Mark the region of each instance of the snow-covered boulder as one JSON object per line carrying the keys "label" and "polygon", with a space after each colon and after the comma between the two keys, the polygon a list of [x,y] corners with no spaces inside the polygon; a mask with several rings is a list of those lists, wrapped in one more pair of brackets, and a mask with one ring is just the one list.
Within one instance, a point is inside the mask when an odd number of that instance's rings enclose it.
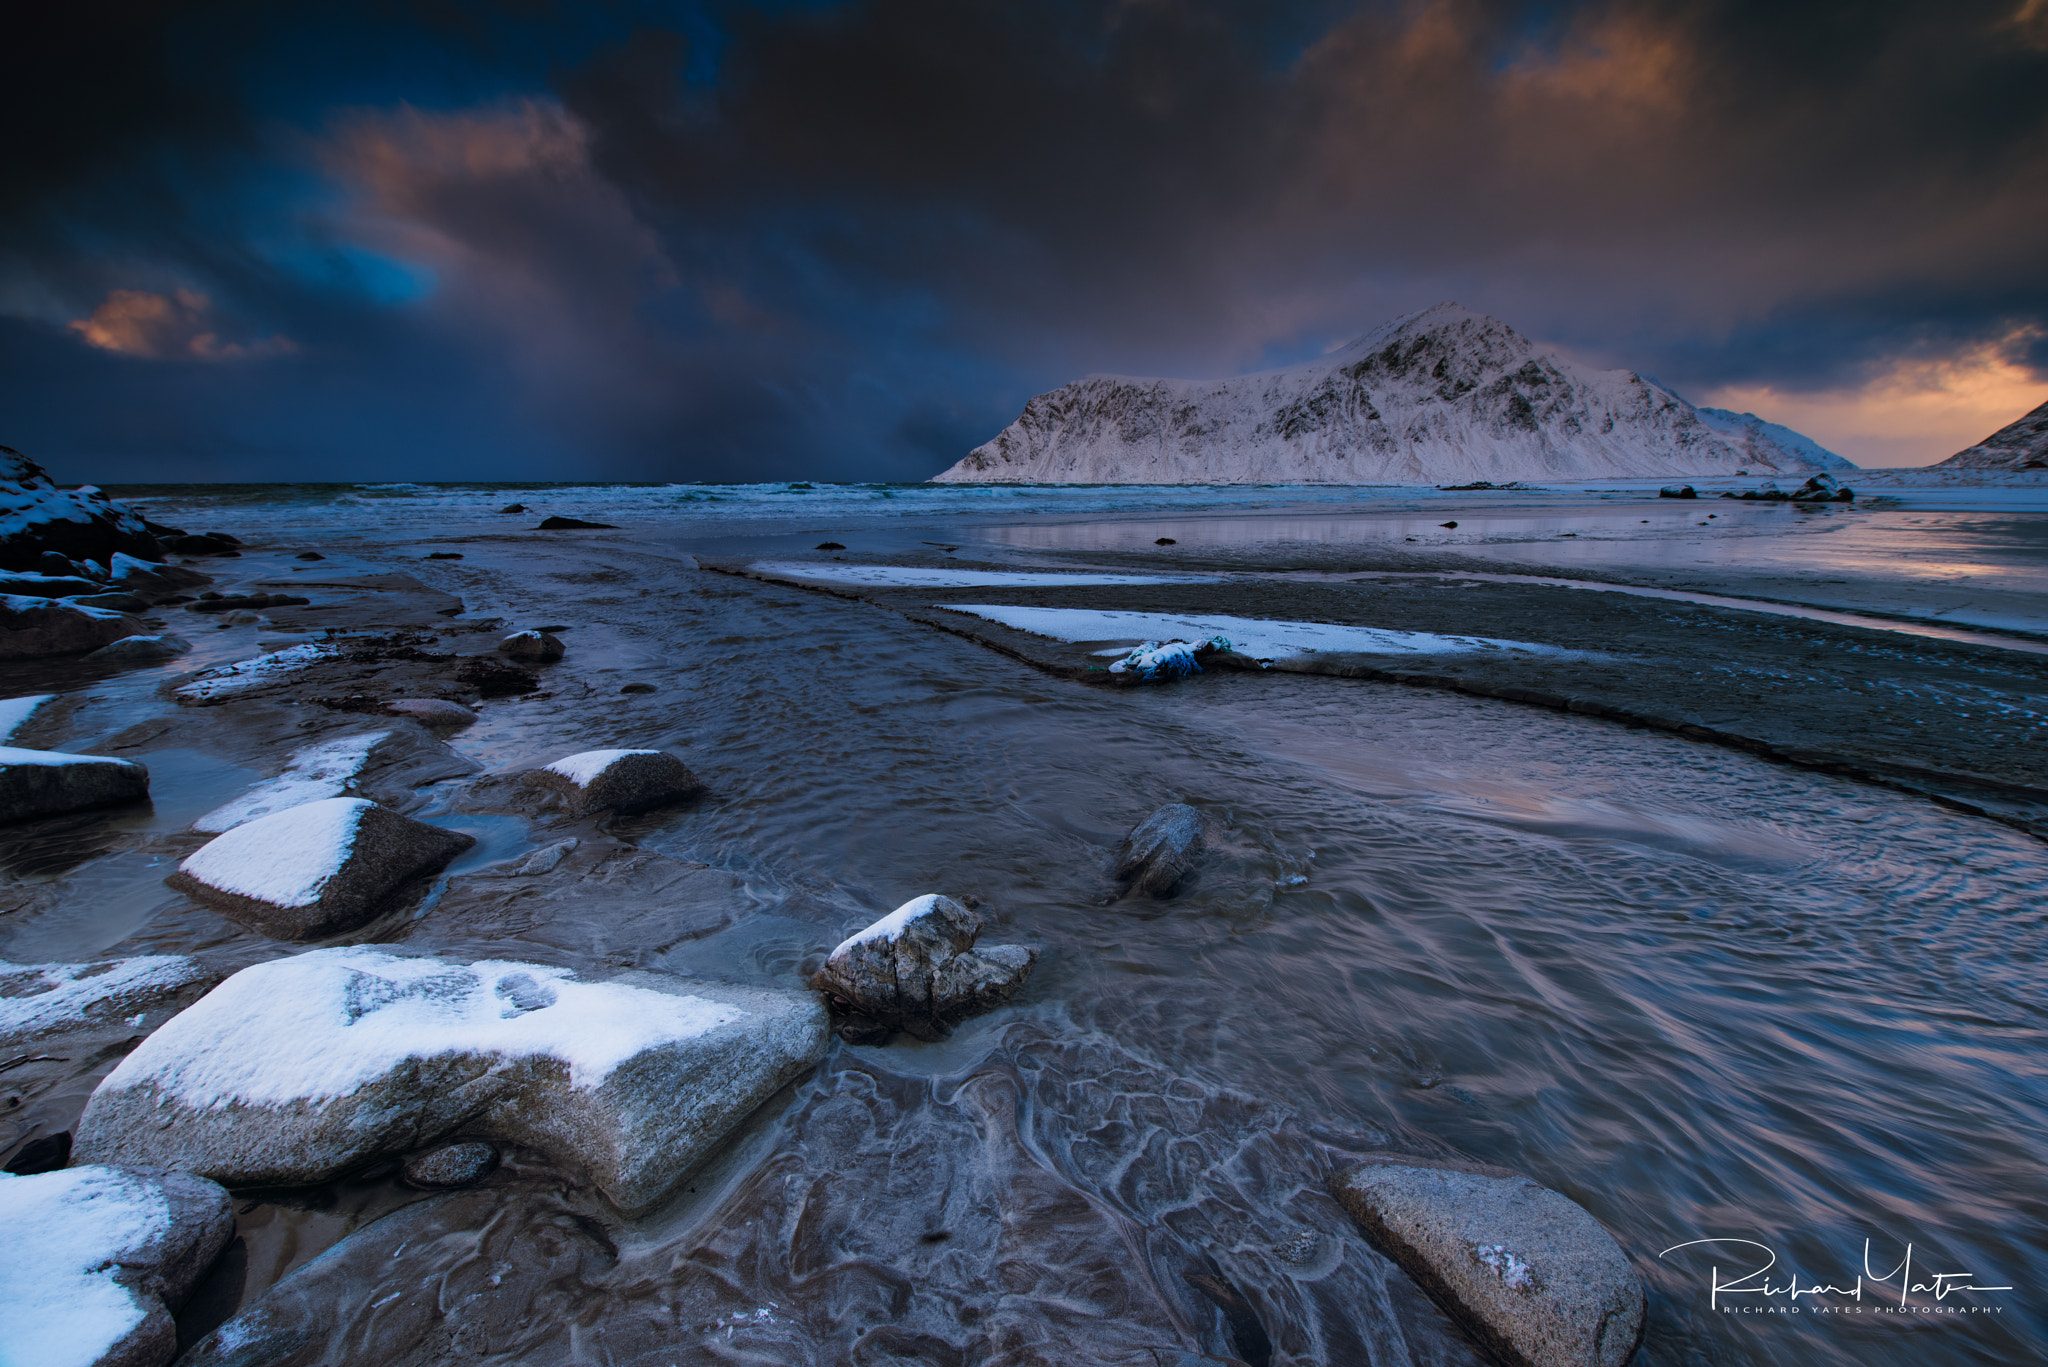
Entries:
{"label": "snow-covered boulder", "polygon": [[1584,1208],[1512,1171],[1474,1164],[1414,1157],[1382,1156],[1332,1178],[1331,1191],[1379,1250],[1395,1261],[1476,1339],[1510,1367],[1623,1367],[1641,1342],[1646,1310],[1643,1285],[1613,1237]]}
{"label": "snow-covered boulder", "polygon": [[1206,848],[1201,814],[1187,804],[1171,803],[1161,807],[1128,834],[1120,848],[1112,876],[1136,890],[1156,898],[1169,897]]}
{"label": "snow-covered boulder", "polygon": [[218,1184],[186,1172],[143,1173],[103,1166],[83,1166],[29,1176],[0,1176],[0,1360],[13,1367],[162,1367],[176,1355],[177,1335],[172,1315],[234,1234],[231,1198]]}
{"label": "snow-covered boulder", "polygon": [[415,821],[362,798],[336,797],[303,804],[235,826],[190,855],[164,882],[245,926],[276,939],[304,940],[351,930],[376,916],[384,899],[409,880],[438,869],[475,843],[474,837]]}
{"label": "snow-covered boulder", "polygon": [[18,965],[0,962],[0,1046],[15,1045],[57,1034],[125,1027],[141,1032],[204,993],[220,980],[221,973],[185,956],[146,956],[86,963]]}
{"label": "snow-covered boulder", "polygon": [[380,745],[391,739],[391,732],[377,731],[333,738],[294,750],[283,772],[252,787],[234,799],[194,820],[193,831],[217,835],[249,822],[313,802],[350,795],[349,787]]}
{"label": "snow-covered boulder", "polygon": [[191,643],[173,632],[123,637],[89,653],[87,660],[94,662],[125,664],[150,664],[176,658],[191,651]]}
{"label": "snow-covered boulder", "polygon": [[547,663],[561,659],[567,650],[561,640],[548,632],[539,630],[526,630],[506,636],[499,643],[498,651],[510,658],[531,663]]}
{"label": "snow-covered boulder", "polygon": [[832,996],[846,1010],[889,1029],[902,1028],[930,1034],[947,1021],[993,1007],[1011,998],[1029,975],[1038,951],[1022,946],[974,947],[983,924],[974,912],[948,896],[928,894],[913,900],[836,946],[813,985]]}
{"label": "snow-covered boulder", "polygon": [[529,786],[558,793],[571,813],[581,815],[604,809],[622,812],[638,811],[689,796],[704,786],[682,761],[661,750],[607,749],[579,752],[527,773],[523,781]]}
{"label": "snow-covered boulder", "polygon": [[162,549],[143,515],[90,486],[67,490],[58,488],[38,463],[12,448],[0,446],[0,569],[37,569],[46,553],[54,553],[72,560],[106,561],[118,551],[152,558]]}
{"label": "snow-covered boulder", "polygon": [[111,758],[0,746],[0,824],[18,822],[67,812],[142,801],[148,798],[148,771],[141,763]]}
{"label": "snow-covered boulder", "polygon": [[119,611],[78,605],[66,601],[16,595],[0,595],[0,659],[18,659],[82,653],[97,649],[123,637],[145,633],[146,629],[138,619]]}
{"label": "snow-covered boulder", "polygon": [[658,1200],[752,1110],[821,1057],[827,1040],[826,1014],[808,994],[694,981],[643,972],[590,982],[565,969],[507,961],[462,962],[397,956],[374,947],[317,950],[243,969],[144,1041],[94,1090],[79,1124],[76,1153],[85,1161],[169,1166],[204,1174],[230,1186],[315,1184],[376,1158],[410,1153],[453,1135],[520,1143],[582,1170],[620,1207],[639,1210]]}
{"label": "snow-covered boulder", "polygon": [[384,710],[390,714],[409,717],[426,725],[457,728],[469,726],[478,720],[478,713],[458,703],[436,698],[400,698],[384,703]]}

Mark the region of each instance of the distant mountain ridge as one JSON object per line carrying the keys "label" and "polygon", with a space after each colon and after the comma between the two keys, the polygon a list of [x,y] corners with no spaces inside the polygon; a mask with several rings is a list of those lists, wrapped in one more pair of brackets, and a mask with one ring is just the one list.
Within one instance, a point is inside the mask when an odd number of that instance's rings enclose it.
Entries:
{"label": "distant mountain ridge", "polygon": [[1279,370],[1211,382],[1095,375],[1034,397],[1011,426],[940,475],[933,482],[1143,483],[1420,483],[1621,477],[1804,474],[1852,466],[1804,437],[1750,415],[1704,414],[1678,395],[1632,371],[1595,371],[1534,343],[1498,320],[1446,303],[1387,323],[1324,358]]}
{"label": "distant mountain ridge", "polygon": [[2014,472],[2048,470],[2048,403],[2045,403],[1978,443],[1931,467],[1935,470]]}

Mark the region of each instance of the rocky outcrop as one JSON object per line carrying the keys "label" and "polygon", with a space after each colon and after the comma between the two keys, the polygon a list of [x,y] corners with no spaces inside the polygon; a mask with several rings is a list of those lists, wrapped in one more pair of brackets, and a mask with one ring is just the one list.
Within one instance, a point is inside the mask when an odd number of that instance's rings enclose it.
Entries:
{"label": "rocky outcrop", "polygon": [[1038,951],[1020,946],[974,947],[983,923],[972,910],[949,897],[929,893],[910,902],[836,946],[813,985],[830,996],[841,1013],[855,1018],[855,1034],[906,1029],[925,1036],[942,1033],[946,1023],[1008,1001],[1029,975]]}
{"label": "rocky outcrop", "polygon": [[220,980],[222,974],[186,956],[148,956],[85,963],[20,965],[0,963],[0,1046],[17,1045],[52,1036],[119,1029],[139,1032],[200,997]]}
{"label": "rocky outcrop", "polygon": [[584,1173],[619,1206],[635,1211],[657,1201],[760,1103],[819,1059],[828,1040],[824,1009],[806,994],[634,973],[592,982],[564,969],[514,962],[399,957],[376,948],[316,950],[243,969],[144,1041],[94,1091],[78,1127],[77,1153],[87,1161],[178,1167],[239,1187],[318,1183],[372,1160],[412,1153],[453,1135],[523,1144]]}
{"label": "rocky outcrop", "polygon": [[90,486],[67,490],[58,488],[38,463],[12,448],[0,446],[0,569],[33,570],[41,567],[45,554],[106,564],[116,552],[156,560],[163,550],[145,517]]}
{"label": "rocky outcrop", "polygon": [[1173,803],[1164,805],[1126,835],[1111,874],[1130,890],[1158,898],[1170,897],[1184,876],[1192,870],[1206,848],[1201,814],[1187,804]]}
{"label": "rocky outcrop", "polygon": [[1211,382],[1095,375],[1035,397],[1011,426],[936,478],[937,482],[1177,483],[1423,483],[1806,472],[1826,453],[1808,441],[1781,445],[1763,423],[1732,435],[1673,392],[1631,371],[1594,371],[1553,350],[1540,348],[1504,324],[1449,303],[1387,323],[1327,357],[1285,369]]}
{"label": "rocky outcrop", "polygon": [[682,761],[661,750],[612,749],[588,751],[569,756],[522,776],[526,786],[557,795],[572,815],[585,815],[602,810],[632,813],[684,798],[702,789],[703,785]]}
{"label": "rocky outcrop", "polygon": [[2040,406],[1976,444],[1931,467],[1936,470],[1944,470],[2018,473],[2048,471],[2048,402]]}
{"label": "rocky outcrop", "polygon": [[172,1316],[233,1235],[234,1217],[229,1195],[217,1184],[187,1172],[138,1172],[95,1164],[27,1176],[0,1176],[0,1246],[5,1248],[6,1271],[0,1274],[0,1352],[9,1363],[99,1367],[164,1367],[177,1353],[177,1332]]}
{"label": "rocky outcrop", "polygon": [[384,900],[409,880],[439,869],[476,842],[472,836],[415,821],[362,798],[336,797],[303,804],[235,826],[190,855],[164,882],[241,924],[278,940],[306,940],[354,929],[377,915]]}
{"label": "rocky outcrop", "polygon": [[146,767],[136,762],[110,758],[0,746],[0,824],[19,822],[74,811],[140,802],[148,798],[149,776]]}
{"label": "rocky outcrop", "polygon": [[1507,1367],[1623,1367],[1641,1342],[1646,1313],[1645,1290],[1623,1251],[1597,1220],[1570,1200],[1509,1170],[1446,1160],[1384,1155],[1332,1178],[1331,1191],[1379,1250],[1401,1266],[1453,1318]]}
{"label": "rocky outcrop", "polygon": [[0,594],[0,660],[34,658],[91,652],[126,637],[142,634],[147,630],[135,617],[114,610],[84,606],[62,600]]}

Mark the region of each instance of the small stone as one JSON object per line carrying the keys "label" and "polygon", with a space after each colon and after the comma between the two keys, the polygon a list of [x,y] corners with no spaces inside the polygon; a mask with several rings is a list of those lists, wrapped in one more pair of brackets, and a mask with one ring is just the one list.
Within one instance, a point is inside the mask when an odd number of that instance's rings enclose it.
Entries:
{"label": "small stone", "polygon": [[74,811],[126,804],[148,800],[149,771],[141,764],[125,760],[0,746],[0,824],[19,822]]}
{"label": "small stone", "polygon": [[894,1028],[930,1026],[996,1006],[1012,997],[1032,971],[1038,951],[1022,946],[993,946],[978,951],[973,947],[982,927],[979,916],[956,900],[934,893],[913,900],[836,946],[812,985],[845,1003],[852,1013]]}
{"label": "small stone", "polygon": [[1135,890],[1157,898],[1168,898],[1204,852],[1205,840],[1201,814],[1186,804],[1172,803],[1162,806],[1126,836],[1112,875]]}
{"label": "small stone", "polygon": [[460,560],[464,558],[463,553],[447,552],[433,552],[424,557],[429,560]]}
{"label": "small stone", "polygon": [[622,686],[620,690],[621,694],[642,695],[657,692],[656,686],[642,682],[632,682]]}
{"label": "small stone", "polygon": [[1438,525],[1444,528],[1449,529],[1454,529],[1459,525],[1457,521],[1453,520]]}
{"label": "small stone", "polygon": [[1169,537],[1161,537],[1156,539],[1154,544],[1163,546],[1177,544],[1177,539]]}
{"label": "small stone", "polygon": [[528,630],[515,633],[502,639],[498,647],[500,652],[510,658],[527,662],[548,663],[561,659],[565,653],[565,646],[557,637],[544,630]]}
{"label": "small stone", "polygon": [[147,664],[175,658],[190,651],[192,647],[188,641],[176,634],[163,633],[125,637],[89,653],[85,659],[96,662]]}
{"label": "small stone", "polygon": [[499,510],[500,515],[511,514],[524,514],[527,510],[526,506],[520,503],[513,503]]}
{"label": "small stone", "polygon": [[294,558],[300,561],[320,561],[326,558],[321,553],[313,551],[305,551],[297,554]]}
{"label": "small stone", "polygon": [[704,786],[682,761],[660,750],[609,749],[581,752],[527,773],[522,780],[529,786],[561,793],[571,814],[580,816],[604,809],[631,813],[683,798],[700,790]]}
{"label": "small stone", "polygon": [[498,1151],[490,1144],[478,1141],[465,1141],[445,1145],[410,1155],[404,1159],[401,1170],[403,1180],[413,1186],[430,1189],[445,1189],[471,1186],[487,1177],[498,1164]]}
{"label": "small stone", "polygon": [[407,716],[430,726],[464,727],[474,724],[478,719],[478,714],[471,709],[455,702],[434,698],[400,698],[383,703],[383,710],[394,715]]}
{"label": "small stone", "polygon": [[814,549],[822,551],[838,551],[847,549],[844,545],[835,541],[826,541],[817,545]]}

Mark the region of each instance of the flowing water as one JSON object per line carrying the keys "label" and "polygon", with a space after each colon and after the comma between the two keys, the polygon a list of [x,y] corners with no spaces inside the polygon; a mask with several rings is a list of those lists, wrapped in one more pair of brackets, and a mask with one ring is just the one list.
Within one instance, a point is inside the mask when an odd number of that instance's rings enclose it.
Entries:
{"label": "flowing water", "polygon": [[[855,523],[846,510],[801,529],[682,523],[588,552],[478,543],[424,577],[507,619],[573,622],[565,665],[588,691],[493,708],[454,747],[498,771],[590,746],[678,745],[712,790],[705,801],[618,827],[648,849],[733,870],[748,889],[728,927],[660,951],[659,967],[788,985],[843,935],[926,890],[980,897],[993,940],[1045,950],[1022,998],[937,1044],[840,1045],[665,1211],[623,1223],[549,1172],[512,1165],[487,1188],[425,1199],[373,1180],[245,1209],[243,1260],[213,1310],[256,1306],[214,1360],[248,1362],[1154,1363],[1183,1348],[1280,1364],[1476,1363],[1464,1340],[1354,1233],[1322,1188],[1331,1170],[1374,1146],[1457,1152],[1522,1170],[1589,1208],[1621,1241],[1651,1290],[1644,1363],[2006,1364],[2048,1357],[2048,1072],[2043,1066],[2048,845],[1895,793],[1569,714],[1336,678],[1216,676],[1156,692],[1087,690],[857,602],[686,569],[675,553],[715,543],[781,550],[834,525],[912,544],[938,526]],[[155,868],[118,854],[45,876],[58,902],[15,933],[49,957],[192,944],[198,921],[164,912]],[[1170,799],[1200,807],[1218,834],[1200,874],[1172,901],[1116,900],[1105,867],[1124,830]],[[1659,1252],[1709,1237],[1756,1240],[1804,1287],[1895,1268],[1910,1242],[1915,1274],[1970,1272],[1985,1291],[1936,1295],[1869,1283],[1863,1300],[1708,1293],[1763,1258],[1733,1244]],[[249,772],[192,758],[158,769],[158,811],[199,812],[236,794]],[[386,520],[307,507],[274,522],[379,565]],[[106,731],[151,704],[125,681],[79,712],[81,729]],[[503,858],[542,837],[452,809]],[[77,930],[85,904],[125,908],[97,930]],[[619,679],[655,682],[656,694],[618,699]],[[1720,1312],[1796,1303],[1798,1315]],[[431,911],[411,939],[435,943]]]}

